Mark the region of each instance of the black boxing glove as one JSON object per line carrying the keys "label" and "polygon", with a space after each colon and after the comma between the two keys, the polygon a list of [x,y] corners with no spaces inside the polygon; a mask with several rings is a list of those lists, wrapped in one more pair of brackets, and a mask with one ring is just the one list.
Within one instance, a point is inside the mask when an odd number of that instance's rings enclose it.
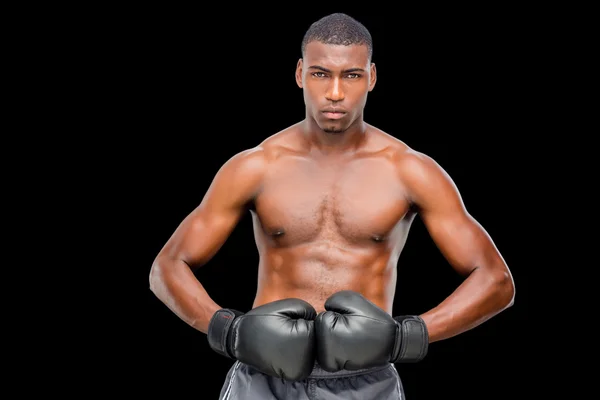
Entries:
{"label": "black boxing glove", "polygon": [[315,324],[317,340],[317,360],[323,369],[332,372],[343,369],[350,370],[355,370],[379,366],[389,363],[421,361],[427,355],[429,340],[427,328],[423,320],[417,316],[405,316],[393,318],[379,307],[355,291],[341,291],[331,296],[325,303],[325,311],[318,315]]}
{"label": "black boxing glove", "polygon": [[305,379],[311,372],[314,366],[315,354],[315,344],[314,321],[317,313],[311,305],[303,300],[290,298],[276,301],[255,308],[246,313],[230,309],[221,309],[214,314],[209,324],[207,336],[210,347],[219,354],[247,364],[268,375],[293,381]]}

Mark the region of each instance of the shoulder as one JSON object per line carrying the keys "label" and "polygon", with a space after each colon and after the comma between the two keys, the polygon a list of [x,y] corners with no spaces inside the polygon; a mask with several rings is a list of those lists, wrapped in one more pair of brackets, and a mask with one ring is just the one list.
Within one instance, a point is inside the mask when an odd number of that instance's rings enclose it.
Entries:
{"label": "shoulder", "polygon": [[369,126],[369,148],[374,152],[381,155],[390,161],[397,170],[399,174],[405,175],[415,172],[426,172],[427,169],[432,167],[436,164],[434,160],[427,155],[412,148],[403,141],[379,129]]}
{"label": "shoulder", "polygon": [[269,170],[283,154],[293,151],[293,140],[294,134],[292,128],[287,128],[268,137],[264,140],[253,147],[245,149],[233,155],[222,165],[217,174],[217,178],[221,180],[227,180],[232,183],[248,189],[248,190],[255,189],[261,184],[266,174]]}
{"label": "shoulder", "polygon": [[446,175],[445,172],[437,161],[430,156],[420,151],[414,149],[407,146],[406,148],[396,152],[394,156],[398,172],[403,179],[415,183],[428,181],[431,179],[436,179]]}
{"label": "shoulder", "polygon": [[387,158],[393,166],[399,180],[406,189],[410,200],[417,203],[424,197],[437,194],[448,193],[448,191],[454,191],[455,187],[449,175],[435,159],[426,153],[417,150],[411,147],[402,141],[384,132],[379,131],[377,135],[379,140],[386,144],[383,148]]}
{"label": "shoulder", "polygon": [[218,174],[226,174],[230,176],[248,177],[251,176],[260,176],[266,168],[268,164],[264,148],[259,145],[254,147],[243,150],[231,156],[221,167]]}
{"label": "shoulder", "polygon": [[296,127],[292,126],[275,133],[269,136],[253,147],[245,149],[231,156],[222,167],[232,167],[239,170],[242,173],[258,173],[263,172],[267,168],[283,154],[293,146],[293,140]]}

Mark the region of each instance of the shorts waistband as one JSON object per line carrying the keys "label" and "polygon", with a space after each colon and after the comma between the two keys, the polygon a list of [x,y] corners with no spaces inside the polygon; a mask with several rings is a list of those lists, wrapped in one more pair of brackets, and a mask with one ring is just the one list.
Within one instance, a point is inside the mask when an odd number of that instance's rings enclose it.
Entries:
{"label": "shorts waistband", "polygon": [[309,379],[313,378],[318,379],[337,378],[363,375],[372,373],[390,368],[391,364],[385,364],[381,366],[356,370],[342,370],[334,372],[330,372],[323,369],[316,361],[311,373],[308,378]]}

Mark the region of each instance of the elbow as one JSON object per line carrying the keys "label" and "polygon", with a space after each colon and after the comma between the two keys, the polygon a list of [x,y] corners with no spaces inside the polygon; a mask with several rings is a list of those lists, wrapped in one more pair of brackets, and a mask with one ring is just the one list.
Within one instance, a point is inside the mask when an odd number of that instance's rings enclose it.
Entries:
{"label": "elbow", "polygon": [[157,283],[157,268],[156,263],[153,263],[150,269],[149,278],[149,288],[151,292],[155,292]]}
{"label": "elbow", "polygon": [[512,276],[509,271],[505,270],[500,274],[496,277],[495,282],[496,293],[500,308],[503,310],[511,307],[514,305],[515,297],[515,287],[514,280]]}
{"label": "elbow", "polygon": [[173,281],[180,272],[182,267],[187,264],[182,260],[176,259],[166,255],[160,255],[156,257],[151,266],[148,278],[149,290],[159,297],[161,297]]}
{"label": "elbow", "polygon": [[149,288],[151,292],[157,294],[159,289],[162,285],[162,281],[163,273],[161,265],[158,258],[153,262],[153,263],[150,269],[149,278],[148,276],[149,282]]}

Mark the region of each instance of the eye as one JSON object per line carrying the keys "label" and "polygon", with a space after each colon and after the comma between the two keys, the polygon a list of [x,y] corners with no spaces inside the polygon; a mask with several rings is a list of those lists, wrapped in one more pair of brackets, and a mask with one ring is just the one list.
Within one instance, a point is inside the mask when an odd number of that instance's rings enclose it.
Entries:
{"label": "eye", "polygon": [[315,72],[311,74],[314,76],[317,77],[325,77],[325,74],[322,72]]}
{"label": "eye", "polygon": [[358,74],[352,73],[354,74],[348,74],[347,76],[351,79],[356,79],[360,77],[360,75]]}

